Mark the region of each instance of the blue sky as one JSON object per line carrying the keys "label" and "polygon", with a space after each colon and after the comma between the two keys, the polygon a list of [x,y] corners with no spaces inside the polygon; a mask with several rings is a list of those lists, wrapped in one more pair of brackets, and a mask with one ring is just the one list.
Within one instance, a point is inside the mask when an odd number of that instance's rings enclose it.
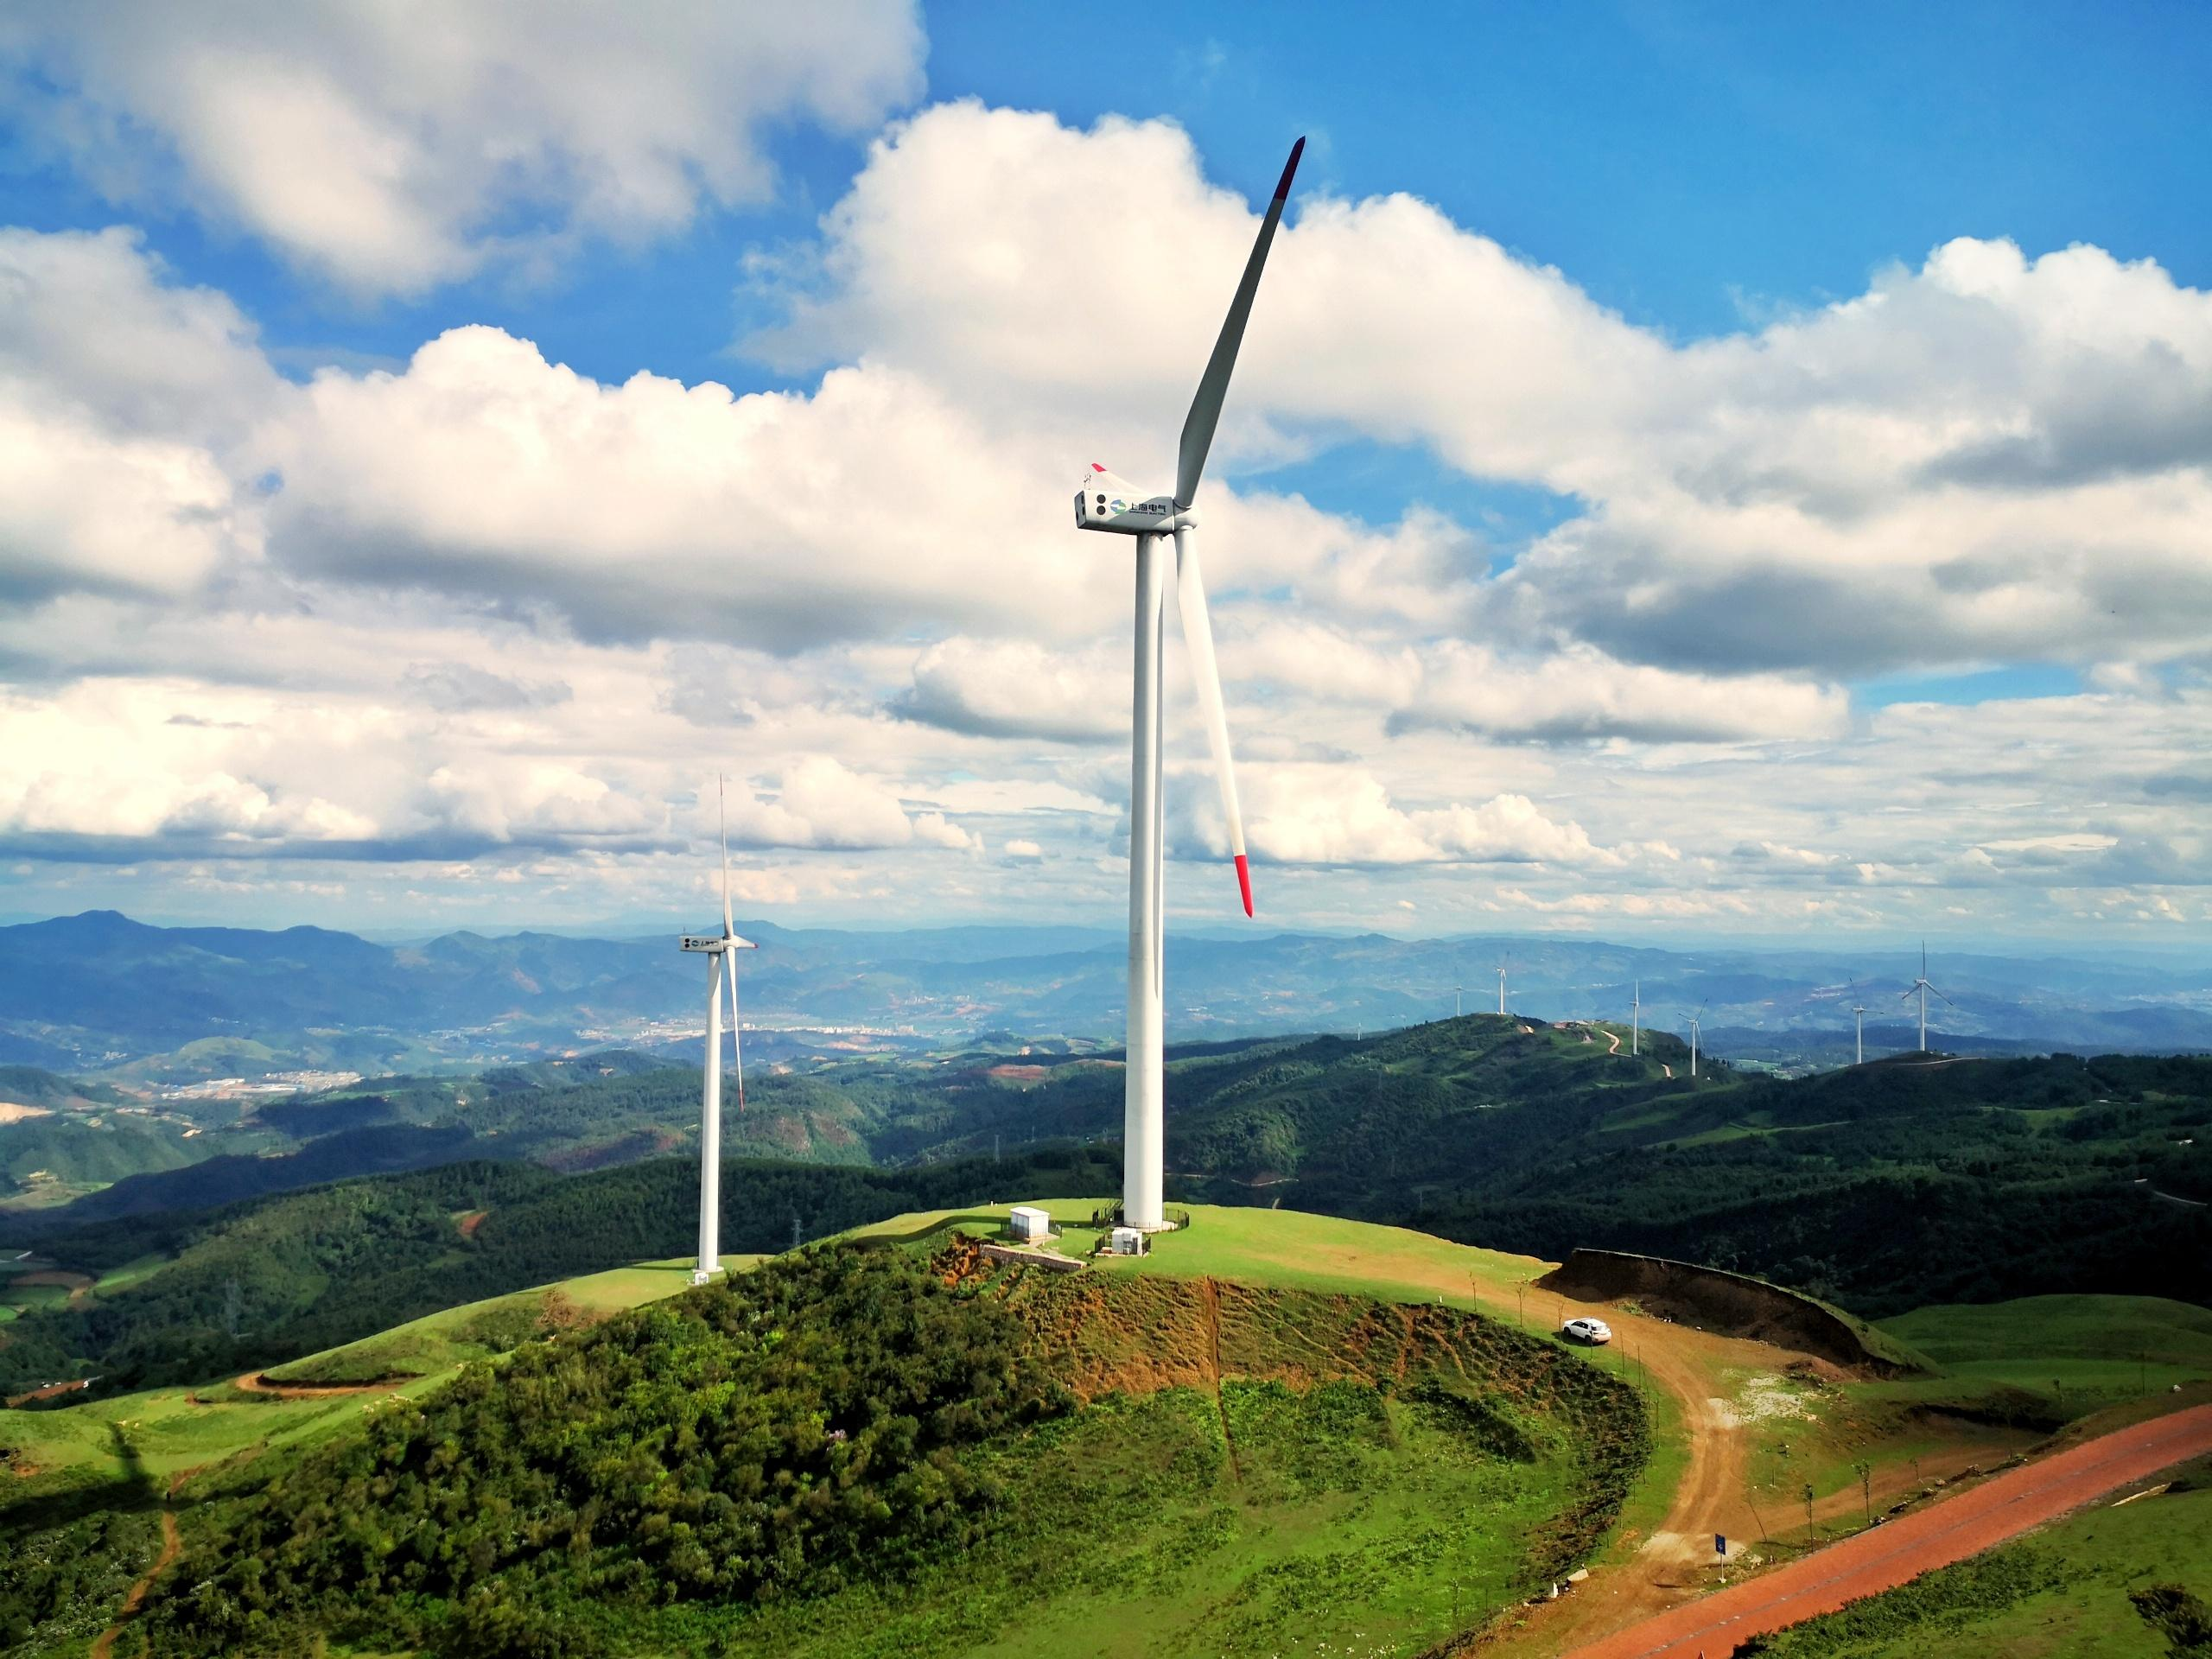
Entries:
{"label": "blue sky", "polygon": [[[1075,125],[1110,114],[1168,117],[1191,130],[1216,178],[1251,193],[1274,177],[1290,135],[1313,134],[1304,181],[1348,195],[1408,190],[1535,260],[1560,266],[1603,303],[1680,339],[1732,331],[1770,311],[1857,294],[1870,271],[1960,235],[2007,237],[2038,251],[2085,240],[2126,258],[2153,257],[2191,287],[2212,278],[2212,149],[2202,143],[2202,92],[2212,80],[2212,17],[2194,5],[1870,4],[1829,10],[1675,4],[1347,8],[1323,3],[1123,8],[1104,38],[1047,7],[981,1],[928,10],[927,98],[1052,111]],[[290,273],[260,245],[183,213],[130,216],[181,273],[238,296],[276,344],[400,356],[451,321],[493,321],[537,339],[563,360],[605,378],[644,367],[686,378],[730,378],[734,275],[757,243],[805,236],[861,165],[867,140],[801,126],[774,136],[779,196],[632,256],[601,248],[535,288],[499,276],[442,289],[418,302],[358,306]],[[47,229],[114,223],[114,207],[20,128],[8,135],[10,219]]]}
{"label": "blue sky", "polygon": [[[787,395],[776,464],[812,477],[809,443],[915,458],[947,495],[1164,429],[1197,366],[1055,378],[1053,330],[1114,340],[1122,363],[1212,327],[1211,276],[1249,234],[1207,190],[1257,197],[1296,133],[1311,142],[1223,449],[1225,658],[1286,904],[1315,924],[1740,930],[1954,924],[2004,935],[2206,920],[2185,733],[2203,692],[2185,527],[2206,457],[2173,437],[2207,400],[2202,346],[2212,16],[2194,7],[1145,7],[1084,24],[1034,5],[849,6],[773,23],[704,9],[594,44],[588,8],[532,31],[466,7],[428,41],[304,6],[274,25],[240,0],[201,18],[52,19],[1,35],[0,172],[27,281],[86,289],[94,264],[147,308],[235,316],[226,365],[155,429],[139,390],[49,344],[86,319],[54,298],[12,372],[27,416],[123,446],[184,445],[232,492],[213,551],[206,500],[150,510],[196,528],[173,574],[116,575],[92,517],[47,506],[0,590],[21,630],[0,652],[32,762],[0,783],[12,911],[96,902],[187,915],[228,906],[387,925],[510,905],[493,879],[528,868],[568,914],[647,913],[683,892],[702,767],[746,781],[760,899],[829,920],[884,909],[922,921],[1059,902],[1091,920],[1115,904],[1114,616],[1066,617],[1112,589],[1035,524],[1010,520],[1008,558],[1050,573],[1026,617],[950,525],[901,554],[899,525],[817,548],[792,524],[738,600],[668,572],[741,568],[743,481],[711,477],[691,518],[601,456],[710,441],[632,375]],[[556,473],[575,483],[556,509],[479,457],[427,481],[463,440],[566,398],[565,423],[613,422]],[[1085,251],[1053,217],[1059,188],[1136,226],[1180,201],[1186,231]],[[1940,751],[1910,824],[1856,810],[1854,781]],[[73,771],[104,720],[168,789]],[[348,769],[290,753],[316,722],[386,737]],[[223,640],[119,674],[100,632]],[[1722,827],[1696,790],[1773,777],[1783,798]],[[433,428],[459,384],[489,412],[410,456],[363,452]],[[1008,259],[1029,270],[1039,346],[993,289]],[[2120,776],[2046,789],[2096,732]],[[1203,864],[1216,835],[1195,778],[1178,852]],[[467,804],[470,779],[513,773],[544,799]],[[189,753],[144,727],[263,733]],[[1967,757],[1996,751],[2021,768],[1992,798]],[[1353,349],[1378,302],[1405,330]],[[68,234],[115,225],[137,239],[89,251]]]}

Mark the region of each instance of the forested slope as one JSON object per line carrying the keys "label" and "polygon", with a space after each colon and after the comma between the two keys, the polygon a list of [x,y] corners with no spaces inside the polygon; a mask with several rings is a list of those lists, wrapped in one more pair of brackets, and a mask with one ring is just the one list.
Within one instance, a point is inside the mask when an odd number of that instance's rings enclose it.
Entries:
{"label": "forested slope", "polygon": [[1554,1345],[1446,1308],[1397,1309],[1354,1298],[1088,1273],[1073,1280],[900,1248],[831,1245],[478,1364],[436,1395],[383,1405],[317,1446],[257,1458],[196,1482],[184,1561],[156,1593],[146,1626],[158,1652],[292,1655],[327,1639],[352,1648],[567,1658],[677,1651],[845,1656],[972,1650],[1010,1639],[1039,1656],[1094,1651],[1101,1617],[1139,1618],[1164,1650],[1260,1656],[1296,1642],[1424,1647],[1508,1605],[1588,1554],[1613,1521],[1649,1447],[1642,1405],[1628,1386]]}
{"label": "forested slope", "polygon": [[[41,1242],[42,1258],[92,1275],[158,1253],[165,1263],[118,1287],[66,1305],[36,1308],[9,1324],[0,1347],[0,1392],[12,1393],[64,1376],[99,1373],[104,1389],[222,1377],[338,1344],[448,1306],[627,1262],[683,1255],[696,1238],[697,1168],[690,1160],[662,1160],[571,1178],[527,1165],[474,1162],[350,1181],[183,1216],[117,1218]],[[899,1172],[735,1160],[724,1169],[722,1246],[730,1252],[765,1252],[902,1211],[987,1201],[1011,1191],[1051,1195],[1096,1193],[1119,1183],[1119,1158],[1058,1148],[1000,1164],[983,1159]]]}

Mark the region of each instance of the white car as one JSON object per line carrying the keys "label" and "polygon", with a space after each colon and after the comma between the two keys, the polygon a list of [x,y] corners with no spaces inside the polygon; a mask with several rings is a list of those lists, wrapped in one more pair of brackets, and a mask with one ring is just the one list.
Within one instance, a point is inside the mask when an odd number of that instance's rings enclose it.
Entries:
{"label": "white car", "polygon": [[1612,1335],[1609,1325],[1602,1319],[1588,1317],[1578,1317],[1566,1321],[1562,1327],[1562,1334],[1572,1340],[1593,1345],[1601,1345],[1610,1342]]}

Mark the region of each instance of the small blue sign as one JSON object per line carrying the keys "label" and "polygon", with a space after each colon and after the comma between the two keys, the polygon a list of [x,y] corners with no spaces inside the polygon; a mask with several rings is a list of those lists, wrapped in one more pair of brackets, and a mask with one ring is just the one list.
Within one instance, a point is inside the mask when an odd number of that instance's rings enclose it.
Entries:
{"label": "small blue sign", "polygon": [[1725,1535],[1716,1533],[1714,1548],[1717,1554],[1725,1556],[1726,1552],[1726,1540]]}

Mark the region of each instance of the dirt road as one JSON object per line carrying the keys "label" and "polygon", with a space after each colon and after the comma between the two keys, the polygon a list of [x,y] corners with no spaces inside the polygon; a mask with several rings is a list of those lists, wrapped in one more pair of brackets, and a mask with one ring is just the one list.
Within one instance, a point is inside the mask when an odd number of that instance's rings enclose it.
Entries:
{"label": "dirt road", "polygon": [[167,1498],[160,1515],[162,1546],[156,1559],[146,1573],[131,1586],[113,1622],[96,1640],[90,1652],[90,1659],[111,1659],[113,1645],[126,1623],[137,1614],[155,1582],[174,1562],[181,1552],[181,1538],[172,1504],[182,1483],[197,1470],[181,1470],[172,1475],[168,1484]]}
{"label": "dirt road", "polygon": [[1633,1353],[1634,1363],[1673,1398],[1681,1414],[1685,1465],[1664,1516],[1626,1562],[1597,1567],[1576,1594],[1535,1608],[1528,1625],[1497,1645],[1502,1654],[1558,1654],[1657,1614],[1702,1587],[1701,1568],[1712,1561],[1713,1534],[1755,1539],[1763,1529],[1747,1502],[1749,1438],[1737,1412],[1714,1390],[1730,1371],[1771,1371],[1787,1351],[1630,1315],[1612,1306],[1568,1302],[1564,1312],[1601,1313],[1615,1326],[1617,1349]]}
{"label": "dirt road", "polygon": [[233,1379],[233,1385],[243,1392],[293,1399],[334,1397],[376,1391],[394,1391],[411,1379],[402,1377],[358,1384],[314,1385],[278,1383],[267,1381],[261,1372],[249,1372]]}
{"label": "dirt road", "polygon": [[1756,1634],[1783,1629],[1980,1552],[2170,1465],[2212,1450],[2212,1406],[2200,1406],[2113,1433],[1985,1481],[1961,1494],[1853,1536],[1777,1571],[1728,1588],[1573,1651],[1574,1659],[1685,1659],[1732,1654],[1737,1643]]}

